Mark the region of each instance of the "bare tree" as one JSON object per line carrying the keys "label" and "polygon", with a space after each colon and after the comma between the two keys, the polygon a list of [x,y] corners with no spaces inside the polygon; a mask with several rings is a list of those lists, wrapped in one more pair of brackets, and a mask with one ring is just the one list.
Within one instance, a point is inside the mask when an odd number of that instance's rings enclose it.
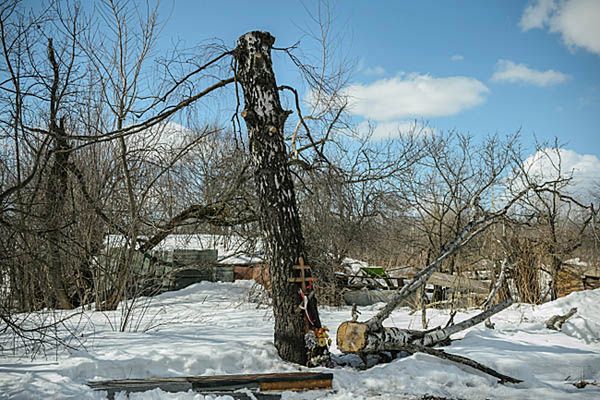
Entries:
{"label": "bare tree", "polygon": [[565,261],[583,244],[584,237],[591,224],[597,216],[598,212],[587,193],[583,193],[574,186],[573,171],[566,170],[563,164],[561,148],[555,143],[553,147],[539,146],[535,155],[519,165],[521,178],[515,182],[516,187],[536,185],[545,180],[551,180],[552,184],[544,189],[532,192],[521,201],[519,210],[520,216],[519,221],[526,227],[524,236],[529,238],[524,250],[529,253],[532,248],[538,247],[545,265],[540,267],[551,277],[547,292],[540,294],[539,301],[543,301],[548,293],[551,299],[556,299],[558,295],[557,287],[560,273]]}

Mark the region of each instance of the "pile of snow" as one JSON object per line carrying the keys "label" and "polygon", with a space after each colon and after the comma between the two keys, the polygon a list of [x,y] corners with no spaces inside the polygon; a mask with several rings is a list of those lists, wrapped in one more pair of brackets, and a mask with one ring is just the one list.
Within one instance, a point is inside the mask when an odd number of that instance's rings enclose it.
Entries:
{"label": "pile of snow", "polygon": [[[0,359],[0,398],[30,399],[45,398],[104,399],[107,393],[94,391],[85,384],[88,380],[251,373],[286,372],[303,369],[280,360],[272,344],[273,323],[271,310],[246,301],[252,282],[220,283],[203,282],[178,291],[165,293],[155,298],[133,317],[138,332],[116,332],[110,327],[118,325],[121,312],[101,312],[81,311],[79,333],[86,347],[78,351],[64,351],[55,357],[32,360],[5,353]],[[576,293],[543,306],[515,305],[494,317],[495,331],[481,325],[459,334],[447,351],[472,358],[505,374],[524,380],[518,385],[502,385],[494,378],[464,366],[423,354],[408,356],[363,371],[348,367],[320,370],[334,373],[334,392],[286,393],[284,399],[416,399],[426,394],[451,398],[476,399],[540,399],[600,399],[600,387],[591,385],[579,390],[570,383],[582,380],[600,382],[600,314],[597,310],[600,299],[600,290]],[[334,308],[323,307],[321,318],[334,333],[341,322],[350,318],[350,307]],[[411,315],[408,309],[398,309],[386,323],[391,326],[420,329],[420,314]],[[210,399],[195,393],[170,394],[158,390],[130,395],[128,399]],[[566,313],[571,307],[578,307],[578,313],[564,324],[561,332],[548,330],[543,322],[552,315]],[[447,323],[448,311],[431,309],[427,316],[430,327]],[[362,319],[368,319],[382,304],[360,308]],[[456,322],[478,313],[474,310],[460,313],[455,317]],[[116,398],[127,399],[124,393]]]}

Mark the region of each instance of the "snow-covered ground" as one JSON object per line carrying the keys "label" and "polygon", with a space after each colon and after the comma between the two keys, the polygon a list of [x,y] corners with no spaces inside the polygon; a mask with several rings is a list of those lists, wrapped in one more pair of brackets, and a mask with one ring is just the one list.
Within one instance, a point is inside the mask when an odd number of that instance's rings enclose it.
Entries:
{"label": "snow-covered ground", "polygon": [[[230,284],[205,282],[174,292],[165,293],[153,299],[143,316],[139,313],[133,319],[137,332],[116,332],[112,329],[121,313],[86,312],[77,316],[80,338],[85,347],[33,360],[4,353],[0,357],[0,398],[31,399],[104,399],[106,392],[93,392],[85,383],[90,380],[177,376],[296,371],[300,367],[280,361],[272,344],[273,324],[270,309],[248,302],[249,281]],[[496,379],[465,367],[427,355],[418,354],[402,358],[364,370],[341,367],[329,370],[334,374],[334,392],[286,393],[284,399],[415,399],[426,394],[451,398],[480,399],[600,399],[600,387],[592,385],[577,390],[571,383],[582,380],[600,382],[600,290],[576,293],[543,306],[515,305],[494,317],[496,329],[491,331],[482,325],[472,328],[458,337],[446,351],[467,356],[508,375],[525,380],[519,385],[500,385]],[[322,307],[321,318],[334,334],[340,322],[350,319],[350,307],[332,308]],[[386,324],[406,328],[420,328],[420,313],[411,316],[408,309],[398,309]],[[205,399],[195,392],[169,394],[158,390],[130,395],[129,399]],[[564,325],[561,332],[546,330],[544,322],[550,315],[566,313],[573,306],[580,311]],[[428,313],[430,327],[443,324],[448,320],[448,312],[433,310]],[[361,308],[361,319],[366,319],[382,305]],[[457,322],[478,312],[474,310],[456,315]]]}

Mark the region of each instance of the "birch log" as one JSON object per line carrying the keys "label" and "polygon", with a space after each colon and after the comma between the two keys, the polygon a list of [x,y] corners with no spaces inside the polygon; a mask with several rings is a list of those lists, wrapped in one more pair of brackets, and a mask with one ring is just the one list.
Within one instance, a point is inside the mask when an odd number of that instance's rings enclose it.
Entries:
{"label": "birch log", "polygon": [[407,345],[432,346],[439,344],[449,339],[451,335],[469,328],[480,323],[486,319],[512,305],[512,300],[508,300],[494,306],[483,312],[471,318],[456,324],[443,328],[437,328],[425,331],[410,330],[391,327],[382,327],[377,330],[370,329],[368,323],[352,321],[347,321],[341,324],[337,331],[337,348],[344,353],[353,353],[362,354],[377,353],[385,351],[394,351],[405,350]]}

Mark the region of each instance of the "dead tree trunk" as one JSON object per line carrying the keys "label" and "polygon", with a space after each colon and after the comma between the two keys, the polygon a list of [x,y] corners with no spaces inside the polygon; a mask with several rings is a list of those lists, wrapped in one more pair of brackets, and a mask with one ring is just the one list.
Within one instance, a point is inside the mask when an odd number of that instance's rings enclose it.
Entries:
{"label": "dead tree trunk", "polygon": [[61,125],[51,124],[51,132],[56,135],[54,151],[54,161],[47,180],[45,194],[46,207],[45,220],[47,231],[46,236],[48,247],[49,258],[47,273],[57,308],[70,309],[72,306],[65,288],[63,276],[64,262],[63,249],[65,248],[63,236],[64,214],[66,195],[68,188],[68,179],[66,167],[69,155],[69,148],[65,138],[64,124],[61,120]]}
{"label": "dead tree trunk", "polygon": [[[254,177],[259,203],[259,219],[269,253],[275,328],[275,345],[284,360],[307,365],[315,355],[313,341],[305,341],[305,335],[311,332],[320,331],[321,325],[313,293],[303,293],[298,284],[293,282],[294,267],[305,254],[303,238],[292,179],[288,164],[288,156],[283,136],[285,120],[290,113],[282,108],[275,78],[272,68],[271,51],[275,38],[266,32],[253,31],[240,37],[234,53],[237,66],[236,77],[243,90],[245,106],[242,114],[248,130],[250,150],[254,169]],[[298,308],[304,298],[307,302],[304,306],[304,312]]]}
{"label": "dead tree trunk", "polygon": [[52,67],[53,75],[50,96],[50,117],[49,130],[53,136],[54,147],[53,152],[54,160],[47,179],[45,193],[45,209],[46,236],[49,256],[47,273],[53,296],[57,307],[65,309],[72,308],[64,283],[63,272],[65,260],[63,249],[67,247],[64,243],[64,211],[68,188],[68,177],[67,166],[71,151],[65,129],[64,119],[58,120],[58,111],[60,99],[59,93],[59,65],[56,59],[52,39],[48,40],[48,57]]}

